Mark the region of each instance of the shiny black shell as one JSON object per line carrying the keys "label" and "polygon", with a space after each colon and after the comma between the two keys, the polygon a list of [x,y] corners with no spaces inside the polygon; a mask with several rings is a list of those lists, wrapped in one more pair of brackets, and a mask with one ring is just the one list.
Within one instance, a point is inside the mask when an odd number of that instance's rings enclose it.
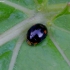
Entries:
{"label": "shiny black shell", "polygon": [[27,43],[30,45],[35,45],[39,43],[40,42],[45,39],[48,33],[48,31],[46,27],[47,26],[45,26],[42,24],[36,24],[34,25],[28,30],[27,35]]}

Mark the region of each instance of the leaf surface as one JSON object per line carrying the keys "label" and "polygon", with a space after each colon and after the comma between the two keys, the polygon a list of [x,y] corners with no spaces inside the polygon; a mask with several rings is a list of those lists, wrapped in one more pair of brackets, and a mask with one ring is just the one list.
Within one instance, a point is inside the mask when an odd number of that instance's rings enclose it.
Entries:
{"label": "leaf surface", "polygon": [[[69,0],[47,0],[49,1],[45,0],[4,0],[4,2],[1,1],[0,4],[0,70],[70,70],[70,53],[70,5]],[[40,23],[45,24],[48,29],[48,37],[47,35],[46,39],[36,46],[32,47],[27,44],[26,40],[26,36],[27,30],[33,25],[37,23]]]}

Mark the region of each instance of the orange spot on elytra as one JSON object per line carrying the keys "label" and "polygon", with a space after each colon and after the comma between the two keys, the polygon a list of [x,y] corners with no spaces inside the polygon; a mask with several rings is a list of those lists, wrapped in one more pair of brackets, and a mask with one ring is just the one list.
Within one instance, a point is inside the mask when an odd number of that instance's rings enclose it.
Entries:
{"label": "orange spot on elytra", "polygon": [[44,31],[45,35],[47,33],[45,29]]}

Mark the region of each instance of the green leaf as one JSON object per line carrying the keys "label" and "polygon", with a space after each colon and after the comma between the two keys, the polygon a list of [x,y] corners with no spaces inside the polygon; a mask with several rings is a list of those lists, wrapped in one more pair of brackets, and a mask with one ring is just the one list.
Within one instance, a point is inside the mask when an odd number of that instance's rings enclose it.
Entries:
{"label": "green leaf", "polygon": [[61,55],[58,51],[54,44],[52,42],[49,38],[50,37],[47,37],[44,42],[43,42],[39,45],[35,47],[28,46],[26,42],[23,43],[20,49],[21,49],[19,52],[18,56],[16,61],[14,70],[20,70],[18,69],[23,70],[21,69],[30,70],[57,70],[55,69],[62,70],[60,69],[65,70],[67,69],[68,70],[70,69],[68,65]]}
{"label": "green leaf", "polygon": [[0,3],[0,34],[4,32],[17,24],[19,23],[17,22],[20,22],[28,17],[27,16],[25,13],[24,13],[14,8],[9,6],[2,3]]}
{"label": "green leaf", "polygon": [[10,41],[7,43],[1,46],[0,47],[0,70],[8,70],[9,65],[12,54],[14,48],[17,41],[17,39],[13,39],[15,40]]}
{"label": "green leaf", "polygon": [[[64,12],[63,10],[59,15],[57,15],[53,22],[54,23],[51,30],[52,30],[53,34],[52,32],[53,35],[52,35],[55,39],[58,44],[68,59],[69,61],[70,59],[69,53],[70,45],[69,47],[70,43],[70,36],[69,38],[70,34],[70,22],[69,17],[70,19],[70,13],[69,8],[70,6],[68,4],[65,9],[64,8]],[[63,44],[62,45],[62,43],[63,43]]]}
{"label": "green leaf", "polygon": [[62,3],[66,3],[70,2],[70,0],[49,0],[49,4],[55,4]]}
{"label": "green leaf", "polygon": [[34,9],[36,5],[35,6],[34,0],[8,0],[18,4],[31,9]]}
{"label": "green leaf", "polygon": [[[70,70],[70,37],[70,3],[67,2],[70,2],[69,0],[36,0],[3,0],[3,1],[1,0],[0,5],[0,70]],[[45,25],[48,29],[48,35],[45,40],[38,44],[39,45],[33,46],[29,46],[26,41],[26,36],[27,30],[33,25],[38,23],[41,23]]]}

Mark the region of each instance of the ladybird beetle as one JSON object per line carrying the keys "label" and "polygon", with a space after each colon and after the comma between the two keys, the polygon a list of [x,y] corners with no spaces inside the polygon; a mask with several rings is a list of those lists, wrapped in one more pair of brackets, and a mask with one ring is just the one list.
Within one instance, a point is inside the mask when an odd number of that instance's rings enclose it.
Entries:
{"label": "ladybird beetle", "polygon": [[32,46],[32,45],[36,45],[37,44],[46,38],[46,37],[48,33],[48,29],[47,31],[46,25],[45,27],[43,24],[36,24],[34,25],[28,30],[27,35],[27,43]]}

